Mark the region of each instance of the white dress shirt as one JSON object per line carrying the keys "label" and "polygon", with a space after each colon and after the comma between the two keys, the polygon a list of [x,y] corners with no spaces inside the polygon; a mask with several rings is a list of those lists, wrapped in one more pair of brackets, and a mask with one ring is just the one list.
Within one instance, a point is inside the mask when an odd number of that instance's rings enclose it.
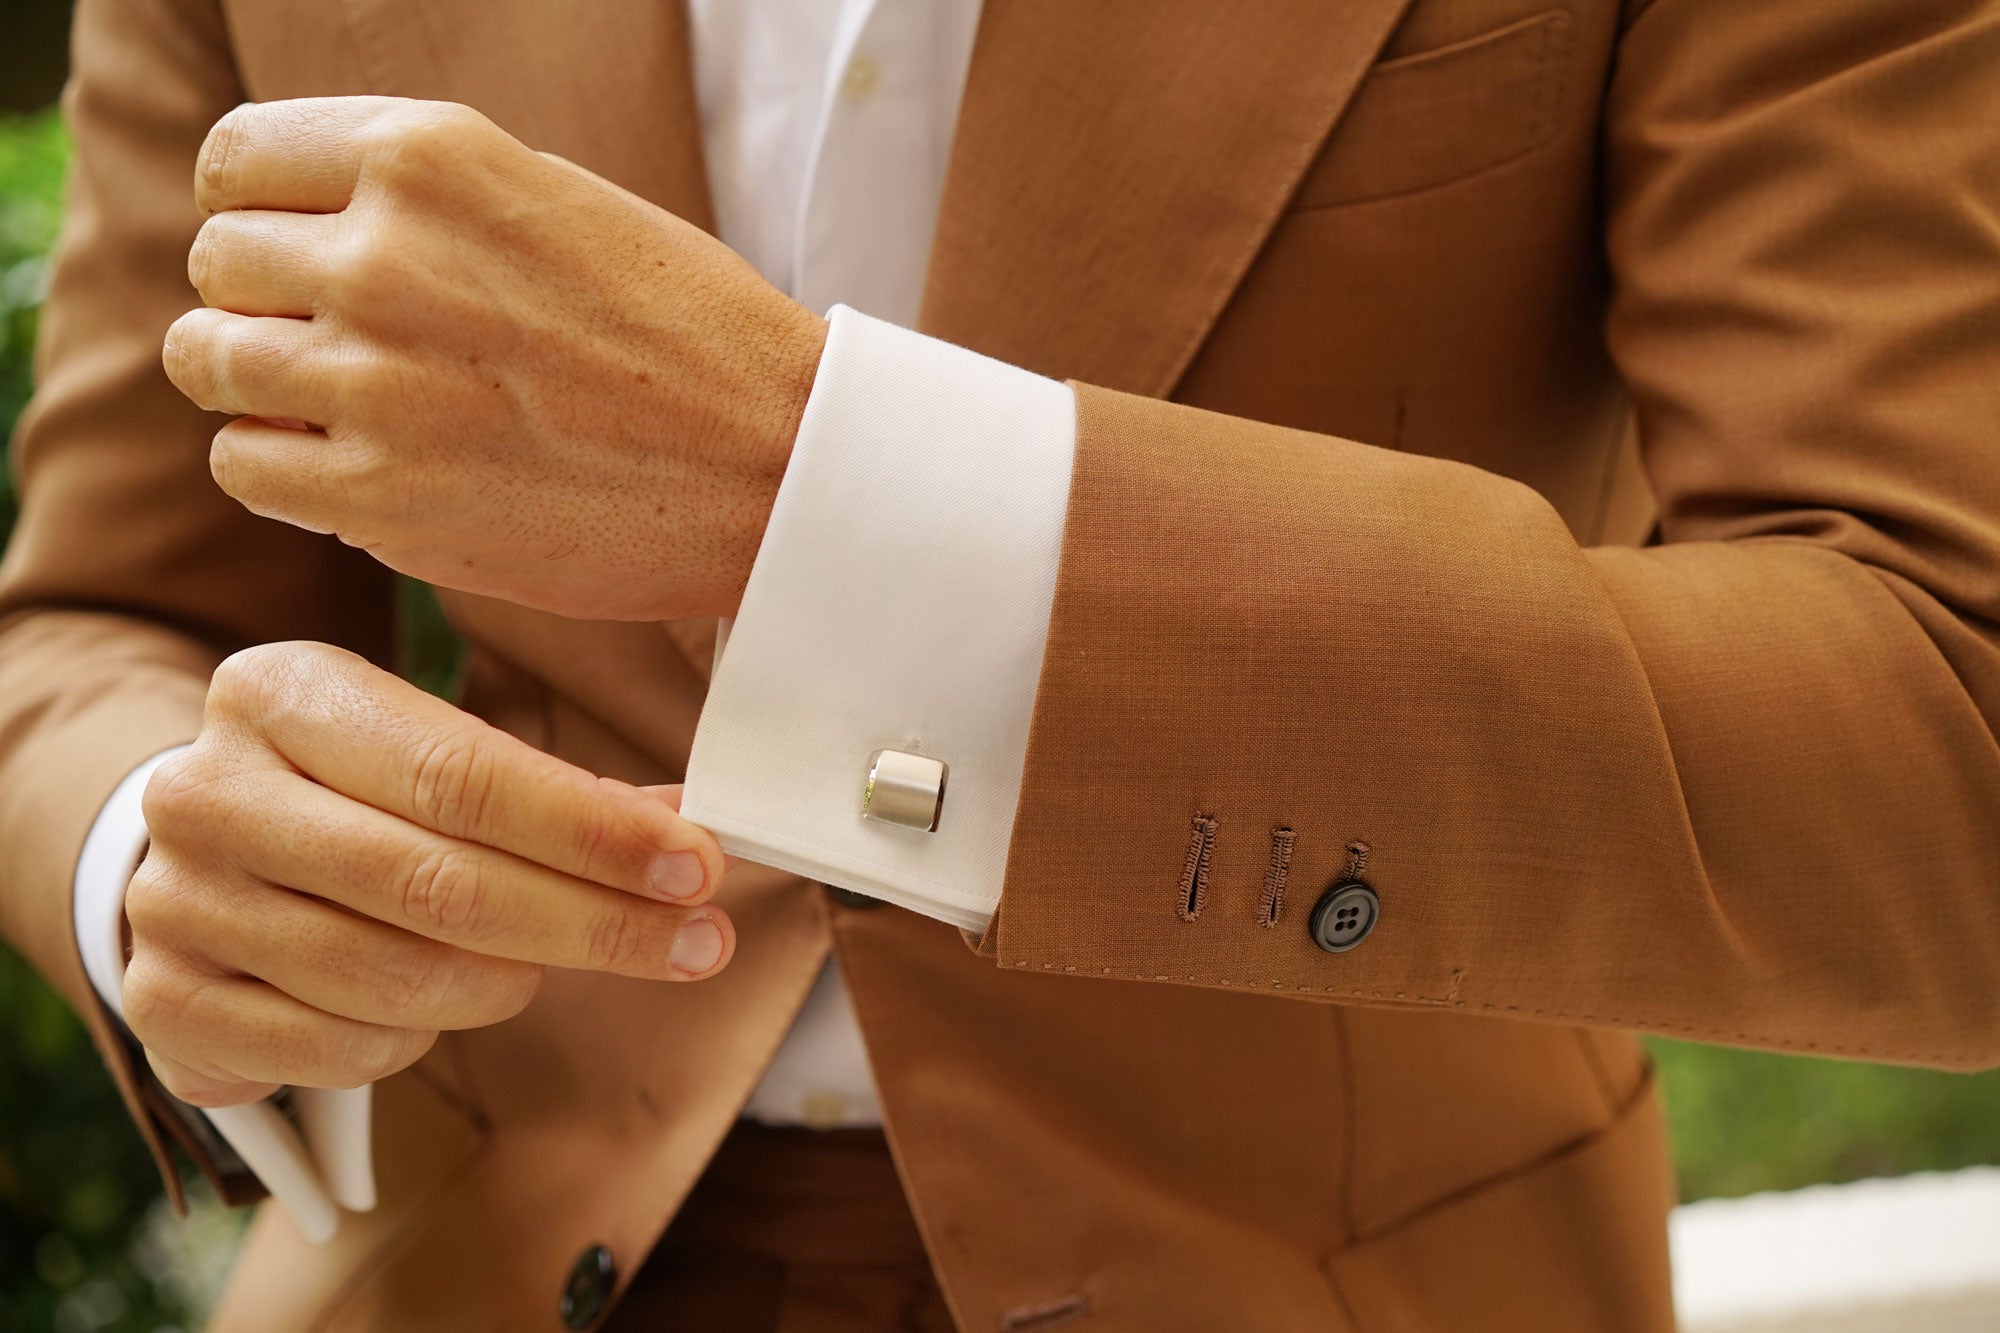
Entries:
{"label": "white dress shirt", "polygon": [[[999,898],[1055,580],[1074,443],[1074,402],[1066,386],[913,333],[980,0],[690,0],[698,101],[719,235],[783,291],[831,320],[825,353],[739,614],[723,641],[690,759],[683,810],[738,854],[972,928],[985,922]],[[831,961],[745,1111],[764,1122],[821,1125],[877,1124],[880,1113],[858,1026],[836,963]],[[93,985],[117,1013],[123,888],[145,838],[138,772],[108,800],[77,870],[75,920]],[[869,755],[887,747],[929,756],[950,766],[949,800],[933,833],[865,821],[859,814]],[[297,1154],[257,1142],[243,1156],[295,1171]],[[284,1189],[259,1170],[296,1215],[324,1204]],[[344,1169],[321,1164],[341,1203],[367,1192],[337,1188]]]}

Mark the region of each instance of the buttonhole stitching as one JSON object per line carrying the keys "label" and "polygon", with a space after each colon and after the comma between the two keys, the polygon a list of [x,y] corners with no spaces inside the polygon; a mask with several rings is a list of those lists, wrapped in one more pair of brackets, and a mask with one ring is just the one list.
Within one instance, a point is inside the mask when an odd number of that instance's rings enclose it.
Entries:
{"label": "buttonhole stitching", "polygon": [[1296,836],[1295,831],[1287,827],[1273,829],[1270,861],[1266,872],[1259,910],[1260,924],[1267,928],[1276,927],[1281,915],[1293,848]]}
{"label": "buttonhole stitching", "polygon": [[1183,871],[1178,888],[1176,913],[1183,921],[1194,922],[1205,904],[1216,825],[1213,817],[1199,813],[1191,821],[1191,834]]}

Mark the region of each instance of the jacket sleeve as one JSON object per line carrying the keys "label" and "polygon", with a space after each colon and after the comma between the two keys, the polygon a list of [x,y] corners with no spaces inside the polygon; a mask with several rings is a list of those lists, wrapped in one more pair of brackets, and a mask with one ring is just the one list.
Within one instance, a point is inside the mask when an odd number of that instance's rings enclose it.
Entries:
{"label": "jacket sleeve", "polygon": [[71,929],[71,884],[79,851],[97,810],[122,777],[147,756],[192,737],[198,728],[209,670],[227,652],[256,641],[305,637],[340,642],[381,660],[389,650],[392,593],[385,576],[357,550],[248,515],[211,483],[206,448],[221,419],[195,411],[167,381],[159,363],[163,330],[198,300],[185,279],[187,250],[201,221],[191,194],[195,156],[210,124],[242,98],[221,16],[212,0],[82,0],[75,15],[73,76],[64,101],[75,148],[63,231],[42,316],[37,395],[21,423],[13,454],[23,508],[0,572],[0,931],[85,1018],[141,1128],[157,1151],[163,1131],[183,1133],[90,993]]}
{"label": "jacket sleeve", "polygon": [[[1647,550],[1581,548],[1538,494],[1488,472],[1083,387],[1068,528],[1003,899],[981,946],[1009,968],[1637,1028],[1721,1042],[1963,1068],[2000,1063],[2000,187],[2000,8],[1985,0],[1658,1],[1628,20],[1604,112],[1610,349],[1635,401],[1661,538]],[[1372,935],[1344,954],[1316,948],[1304,924],[1317,897],[1362,860],[1382,908]]]}

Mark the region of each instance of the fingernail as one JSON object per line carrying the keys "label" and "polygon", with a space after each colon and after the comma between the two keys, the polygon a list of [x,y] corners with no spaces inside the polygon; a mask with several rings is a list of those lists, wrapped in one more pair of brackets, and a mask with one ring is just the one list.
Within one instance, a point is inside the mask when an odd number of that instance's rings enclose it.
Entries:
{"label": "fingernail", "polygon": [[713,919],[705,917],[684,925],[676,936],[670,952],[669,964],[680,972],[691,975],[700,975],[712,969],[720,959],[724,945],[722,933]]}
{"label": "fingernail", "polygon": [[654,896],[670,900],[687,900],[699,894],[705,882],[705,872],[698,856],[691,852],[669,852],[656,858],[647,870],[645,886],[647,892]]}

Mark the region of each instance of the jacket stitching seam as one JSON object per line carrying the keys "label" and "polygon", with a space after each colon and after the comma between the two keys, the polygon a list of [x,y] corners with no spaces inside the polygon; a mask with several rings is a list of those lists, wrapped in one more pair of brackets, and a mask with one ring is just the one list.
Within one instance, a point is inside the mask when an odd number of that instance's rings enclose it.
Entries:
{"label": "jacket stitching seam", "polygon": [[[1536,153],[1550,141],[1559,127],[1556,115],[1566,97],[1570,75],[1568,61],[1559,62],[1554,77],[1550,77],[1550,59],[1560,51],[1566,55],[1571,15],[1568,9],[1553,9],[1523,22],[1543,25],[1537,38],[1536,69],[1532,76],[1535,86],[1528,110],[1527,132],[1521,145],[1501,156],[1435,179],[1377,192],[1336,197],[1292,205],[1286,212],[1297,217],[1346,207],[1395,199],[1456,185],[1481,177]],[[1375,67],[1396,73],[1394,63]]]}
{"label": "jacket stitching seam", "polygon": [[[1195,974],[1175,974],[1016,959],[999,959],[996,965],[1013,970],[1061,971],[1166,983],[1184,983],[1223,989],[1261,993],[1272,990],[1352,998],[1522,1016],[1539,1020],[1639,1030],[1745,1045],[1760,1045],[1793,1052],[1816,1052],[1873,1060],[1942,1065],[1952,1064],[1959,1058],[1946,1053],[1929,1053],[1798,1040],[1787,1036],[1665,1021],[1649,1018],[1578,1012],[1406,992],[1290,983],[1279,977],[1268,982],[1226,979],[1205,980]],[[1454,971],[1454,989],[1463,972]]]}

